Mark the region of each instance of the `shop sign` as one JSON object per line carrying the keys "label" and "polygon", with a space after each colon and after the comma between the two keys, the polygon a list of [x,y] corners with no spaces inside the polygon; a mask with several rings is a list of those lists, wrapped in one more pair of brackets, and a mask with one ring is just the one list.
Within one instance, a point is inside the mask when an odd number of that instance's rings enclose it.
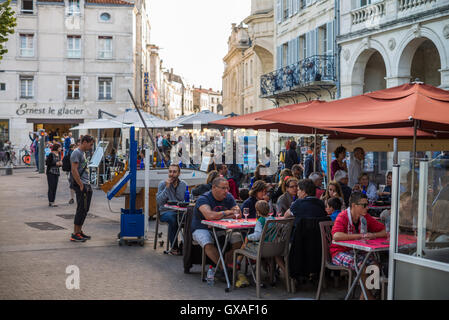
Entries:
{"label": "shop sign", "polygon": [[145,102],[148,102],[149,100],[149,74],[148,72],[144,72],[144,96]]}
{"label": "shop sign", "polygon": [[29,106],[25,103],[22,103],[16,111],[16,114],[20,116],[25,115],[44,115],[51,116],[80,115],[84,115],[84,109],[77,107],[65,107],[67,106],[59,107],[55,107],[47,106],[49,107],[43,106],[45,107],[37,106]]}

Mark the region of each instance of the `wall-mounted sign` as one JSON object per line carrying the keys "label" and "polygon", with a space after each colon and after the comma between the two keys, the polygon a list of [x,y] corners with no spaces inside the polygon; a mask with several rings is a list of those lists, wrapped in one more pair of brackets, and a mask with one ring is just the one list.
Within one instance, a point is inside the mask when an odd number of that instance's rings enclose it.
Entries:
{"label": "wall-mounted sign", "polygon": [[16,114],[20,116],[25,115],[46,115],[51,116],[80,115],[84,115],[84,108],[76,107],[69,107],[65,106],[61,107],[43,106],[29,106],[25,103],[22,103],[16,111]]}
{"label": "wall-mounted sign", "polygon": [[148,72],[144,72],[144,100],[145,102],[149,102],[150,89],[149,74]]}

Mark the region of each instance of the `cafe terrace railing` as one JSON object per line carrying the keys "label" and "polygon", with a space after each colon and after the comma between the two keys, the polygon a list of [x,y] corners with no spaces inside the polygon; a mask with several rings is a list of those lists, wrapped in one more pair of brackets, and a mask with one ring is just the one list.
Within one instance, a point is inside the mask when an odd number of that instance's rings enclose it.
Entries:
{"label": "cafe terrace railing", "polygon": [[266,97],[274,95],[278,92],[282,92],[290,90],[295,87],[306,87],[318,82],[336,82],[335,64],[334,56],[328,55],[315,55],[267,74],[261,76],[260,82],[261,84],[261,97]]}

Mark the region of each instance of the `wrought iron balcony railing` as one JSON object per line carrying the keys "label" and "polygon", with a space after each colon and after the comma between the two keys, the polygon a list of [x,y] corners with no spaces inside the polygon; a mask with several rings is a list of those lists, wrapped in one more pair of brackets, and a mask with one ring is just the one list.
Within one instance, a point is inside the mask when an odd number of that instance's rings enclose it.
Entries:
{"label": "wrought iron balcony railing", "polygon": [[296,87],[306,87],[318,82],[335,82],[336,80],[334,56],[328,55],[315,55],[307,58],[291,65],[286,66],[282,68],[267,74],[261,76],[261,96],[265,97],[274,95],[279,92],[288,91]]}

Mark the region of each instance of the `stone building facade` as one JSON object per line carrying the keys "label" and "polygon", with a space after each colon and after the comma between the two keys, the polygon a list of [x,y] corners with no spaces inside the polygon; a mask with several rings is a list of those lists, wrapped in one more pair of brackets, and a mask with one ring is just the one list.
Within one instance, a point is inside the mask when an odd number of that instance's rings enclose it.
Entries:
{"label": "stone building facade", "polygon": [[29,144],[28,133],[43,128],[49,131],[58,129],[60,135],[73,126],[88,120],[97,119],[99,109],[115,114],[123,113],[131,104],[127,90],[134,92],[133,70],[133,4],[122,0],[69,0],[31,1],[19,0],[10,4],[16,13],[17,25],[14,34],[10,35],[6,45],[8,50],[1,63],[0,83],[4,90],[0,91],[0,125],[8,131],[4,139],[8,139],[19,148]]}
{"label": "stone building facade", "polygon": [[364,2],[340,0],[340,30],[337,40],[341,50],[341,70],[340,74],[341,84],[341,97],[347,97],[381,89],[397,86],[418,79],[422,82],[448,90],[449,86],[449,0],[391,0],[369,1]]}
{"label": "stone building facade", "polygon": [[336,83],[337,85],[335,38],[335,13],[334,9],[335,1],[331,0],[274,0],[275,11],[274,32],[275,54],[273,70],[261,77],[260,82],[262,97],[271,101],[277,106],[292,104],[314,99],[331,100],[336,97]]}
{"label": "stone building facade", "polygon": [[272,70],[273,66],[274,47],[273,44],[273,21],[274,17],[273,4],[273,0],[253,0],[251,4],[251,14],[238,25],[234,24],[232,26],[231,34],[228,40],[228,52],[224,59],[225,69],[223,75],[223,113],[226,114],[234,113],[239,114],[244,114],[262,110],[272,107],[274,105],[270,101],[260,98],[261,93],[259,80],[261,75]]}
{"label": "stone building facade", "polygon": [[194,113],[206,110],[216,113],[223,113],[222,104],[222,92],[216,91],[210,88],[208,89],[203,89],[201,86],[198,88],[193,87],[193,109]]}

